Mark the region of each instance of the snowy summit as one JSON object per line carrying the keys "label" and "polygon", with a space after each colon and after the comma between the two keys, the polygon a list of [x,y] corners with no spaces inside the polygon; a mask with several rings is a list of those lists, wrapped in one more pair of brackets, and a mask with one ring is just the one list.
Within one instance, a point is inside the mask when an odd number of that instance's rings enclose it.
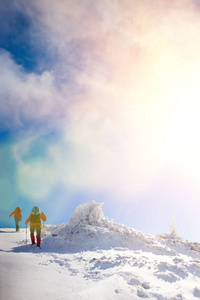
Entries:
{"label": "snowy summit", "polygon": [[6,299],[10,300],[16,297],[22,299],[65,299],[69,300],[88,299],[116,299],[131,300],[144,298],[162,300],[200,299],[200,261],[199,244],[186,241],[177,235],[175,223],[171,226],[169,234],[160,234],[155,237],[135,230],[109,220],[104,215],[102,209],[102,203],[93,202],[81,205],[73,212],[68,223],[55,226],[48,225],[43,228],[42,245],[41,249],[34,248],[30,244],[29,229],[27,234],[28,243],[26,239],[26,230],[22,229],[17,233],[12,229],[1,229],[1,251],[0,260],[1,264],[0,281],[0,299]]}

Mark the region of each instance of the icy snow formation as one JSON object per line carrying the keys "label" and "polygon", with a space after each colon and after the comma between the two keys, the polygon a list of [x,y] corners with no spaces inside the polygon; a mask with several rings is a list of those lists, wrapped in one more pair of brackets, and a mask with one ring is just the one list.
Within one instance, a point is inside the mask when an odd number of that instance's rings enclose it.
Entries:
{"label": "icy snow formation", "polygon": [[[56,226],[52,234],[49,235],[46,239],[46,243],[52,243],[52,247],[59,245],[60,248],[64,248],[69,251],[79,251],[81,247],[82,250],[121,248],[121,247],[133,250],[140,250],[151,251],[162,254],[163,252],[175,255],[174,242],[175,237],[168,234],[159,235],[156,237],[149,235],[109,220],[104,215],[102,209],[102,203],[97,203],[93,201],[91,203],[87,203],[79,206],[77,208],[72,214],[68,223]],[[184,242],[180,237],[176,236],[177,245],[180,247]]]}
{"label": "icy snow formation", "polygon": [[77,208],[72,214],[70,219],[68,223],[69,226],[74,228],[77,227],[83,227],[88,225],[92,226],[107,227],[113,222],[111,222],[107,220],[109,219],[104,216],[101,206],[102,208],[103,203],[97,203],[94,201],[90,202],[92,203],[88,203],[78,206]]}

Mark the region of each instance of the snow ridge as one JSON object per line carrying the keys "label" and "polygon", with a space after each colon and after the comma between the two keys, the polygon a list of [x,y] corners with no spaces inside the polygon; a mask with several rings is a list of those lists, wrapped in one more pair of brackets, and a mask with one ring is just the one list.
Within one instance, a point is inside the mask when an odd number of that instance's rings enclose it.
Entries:
{"label": "snow ridge", "polygon": [[[137,250],[154,251],[154,253],[165,253],[175,255],[176,250],[173,241],[171,244],[171,239],[174,240],[174,236],[168,236],[161,235],[156,237],[143,233],[132,228],[129,228],[124,225],[108,220],[108,218],[104,216],[102,209],[103,203],[97,203],[94,201],[88,203],[78,206],[77,208],[72,214],[68,223],[59,225],[55,227],[53,232],[46,238],[46,243],[52,243],[52,247],[59,245],[59,247],[68,251],[74,251],[98,249],[104,249],[119,248],[121,247],[133,250]],[[176,236],[180,243],[182,243],[182,239]]]}

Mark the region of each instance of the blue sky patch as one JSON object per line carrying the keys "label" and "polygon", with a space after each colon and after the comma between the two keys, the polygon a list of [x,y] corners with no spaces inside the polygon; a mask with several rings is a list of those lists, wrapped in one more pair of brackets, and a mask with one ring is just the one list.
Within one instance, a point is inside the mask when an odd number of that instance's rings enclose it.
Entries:
{"label": "blue sky patch", "polygon": [[23,66],[23,67],[27,72],[31,72],[42,73],[43,71],[52,69],[52,64],[54,60],[55,62],[56,53],[55,49],[48,52],[48,42],[42,35],[42,30],[40,30],[42,26],[34,26],[34,22],[29,16],[22,12],[17,9],[14,4],[10,0],[9,5],[6,1],[5,4],[0,4],[0,48],[1,48],[9,52],[16,63]]}

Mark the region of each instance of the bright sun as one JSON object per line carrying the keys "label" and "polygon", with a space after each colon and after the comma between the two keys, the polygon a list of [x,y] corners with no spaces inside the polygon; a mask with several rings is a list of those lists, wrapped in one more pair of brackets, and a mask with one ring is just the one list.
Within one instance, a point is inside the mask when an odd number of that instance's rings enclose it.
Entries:
{"label": "bright sun", "polygon": [[200,146],[200,140],[199,136],[200,126],[200,89],[195,79],[195,81],[187,83],[187,85],[180,87],[176,90],[173,91],[174,103],[171,111],[168,115],[165,126],[165,146],[170,156],[178,160],[182,160],[182,163],[187,163],[199,160]]}

